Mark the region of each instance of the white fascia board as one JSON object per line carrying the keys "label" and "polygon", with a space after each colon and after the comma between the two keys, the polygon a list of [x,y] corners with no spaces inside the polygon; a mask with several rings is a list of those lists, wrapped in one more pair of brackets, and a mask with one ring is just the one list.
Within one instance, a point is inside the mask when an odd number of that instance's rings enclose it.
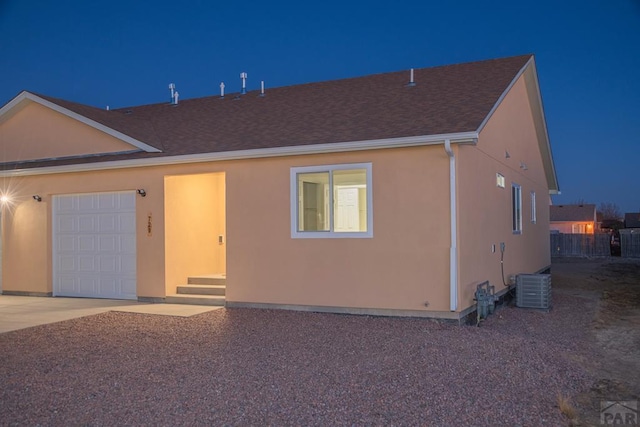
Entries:
{"label": "white fascia board", "polygon": [[550,194],[560,194],[559,187],[555,165],[548,132],[541,93],[538,78],[537,69],[535,65],[535,62],[532,57],[530,61],[531,62],[533,78],[535,79],[535,83],[537,99],[537,103],[540,107],[546,145],[550,159],[550,165],[554,179],[555,188],[550,190]]}
{"label": "white fascia board", "polygon": [[0,122],[2,121],[2,117],[19,104],[26,100],[37,103],[78,121],[134,146],[135,147],[146,152],[161,152],[161,150],[149,145],[129,136],[79,114],[65,108],[59,105],[44,99],[27,91],[23,91],[16,97],[0,109]]}
{"label": "white fascia board", "polygon": [[307,145],[246,150],[161,157],[105,162],[88,163],[27,169],[17,169],[5,171],[0,171],[0,177],[7,176],[25,176],[92,171],[114,169],[156,166],[249,159],[289,156],[333,153],[381,149],[444,144],[445,139],[449,139],[451,143],[466,144],[476,144],[478,137],[478,132],[464,132],[460,133],[384,139]]}

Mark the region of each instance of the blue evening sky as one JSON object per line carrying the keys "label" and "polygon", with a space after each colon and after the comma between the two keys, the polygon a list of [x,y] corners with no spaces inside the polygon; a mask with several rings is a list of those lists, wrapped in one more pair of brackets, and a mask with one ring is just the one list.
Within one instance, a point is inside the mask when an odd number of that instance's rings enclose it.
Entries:
{"label": "blue evening sky", "polygon": [[256,2],[251,0],[228,2],[186,0],[180,1],[0,0],[0,105],[8,102],[22,89],[104,108],[163,102],[168,98],[167,84],[174,81],[182,99],[219,94],[219,83],[224,80],[228,93],[240,90],[239,72],[248,72],[248,89],[258,89],[260,80],[271,87],[531,53],[535,54],[548,127],[562,195],[553,197],[556,204],[580,201],[592,203],[615,202],[623,212],[640,211],[640,0],[541,0],[526,2],[489,0],[360,2],[326,0],[321,2],[285,1]]}

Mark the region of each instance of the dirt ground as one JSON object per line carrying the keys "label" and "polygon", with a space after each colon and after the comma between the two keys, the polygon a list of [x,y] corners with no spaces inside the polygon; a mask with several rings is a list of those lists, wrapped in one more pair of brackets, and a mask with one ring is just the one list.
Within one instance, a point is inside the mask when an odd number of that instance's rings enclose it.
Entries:
{"label": "dirt ground", "polygon": [[575,397],[574,404],[578,413],[578,419],[574,425],[600,425],[600,401],[640,400],[640,260],[615,258],[605,259],[566,259],[554,259],[552,267],[552,292],[591,299],[595,304],[596,308],[591,328],[591,333],[594,356],[591,361],[577,361],[591,371],[596,380],[589,391]]}

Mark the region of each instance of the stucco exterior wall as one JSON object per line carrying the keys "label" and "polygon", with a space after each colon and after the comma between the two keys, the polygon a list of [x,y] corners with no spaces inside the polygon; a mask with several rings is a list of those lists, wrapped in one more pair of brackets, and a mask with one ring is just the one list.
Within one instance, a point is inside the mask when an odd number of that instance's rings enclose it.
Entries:
{"label": "stucco exterior wall", "polygon": [[[4,238],[4,290],[19,291],[51,292],[51,195],[145,189],[147,197],[137,197],[137,284],[139,297],[163,297],[175,286],[167,275],[171,251],[181,251],[181,242],[168,251],[164,208],[173,204],[164,198],[172,194],[165,186],[165,177],[170,176],[224,172],[226,184],[226,239],[227,301],[345,307],[448,311],[449,220],[448,203],[443,202],[443,195],[448,195],[448,159],[441,146],[426,147],[263,159],[32,176],[16,178],[15,205],[11,212],[3,216],[6,232]],[[373,201],[373,239],[292,239],[290,229],[290,167],[364,162],[372,162]],[[43,201],[39,203],[30,198],[34,194],[42,195]],[[149,214],[152,218],[152,232],[148,234],[147,225]],[[200,251],[210,250],[199,246]]]}
{"label": "stucco exterior wall", "polygon": [[116,138],[69,117],[36,103],[29,102],[8,120],[0,123],[0,141],[2,141],[1,162],[8,162],[73,156],[101,153],[131,151],[137,148]]}
{"label": "stucco exterior wall", "polygon": [[[504,280],[508,283],[510,275],[536,272],[550,265],[548,188],[540,154],[525,81],[526,76],[521,76],[481,132],[476,146],[460,146],[458,152],[458,181],[460,278],[459,282],[462,308],[473,304],[473,295],[479,282],[489,280],[497,291],[504,289],[501,267],[500,243],[504,241]],[[514,234],[512,228],[512,200],[511,189],[513,183],[520,185],[522,193],[522,233]],[[536,193],[536,222],[532,223],[531,210],[531,191]],[[496,180],[497,172],[505,176],[505,188],[497,187]]]}
{"label": "stucco exterior wall", "polygon": [[[442,146],[268,159],[252,161],[249,167],[229,168],[227,174],[228,285],[227,301],[302,305],[420,310],[439,310],[448,310],[448,240],[449,226],[448,205],[441,200],[447,189],[443,184],[448,176],[448,160]],[[289,183],[290,167],[372,162],[373,208],[373,239],[291,239]]]}

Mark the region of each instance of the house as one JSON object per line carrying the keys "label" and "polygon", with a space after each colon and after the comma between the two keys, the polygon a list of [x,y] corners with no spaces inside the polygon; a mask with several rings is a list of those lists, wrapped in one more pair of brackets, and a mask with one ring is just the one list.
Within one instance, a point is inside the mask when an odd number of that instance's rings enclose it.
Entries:
{"label": "house", "polygon": [[550,231],[568,234],[594,234],[597,225],[596,214],[596,206],[593,204],[581,204],[577,205],[550,205]]}
{"label": "house", "polygon": [[640,229],[640,212],[633,212],[631,213],[625,213],[624,218],[624,228],[627,229]]}
{"label": "house", "polygon": [[228,307],[255,307],[461,319],[473,311],[476,285],[487,280],[503,293],[514,274],[540,272],[550,267],[548,195],[559,190],[546,127],[534,57],[522,56],[261,90],[107,110],[24,91],[0,109],[2,220],[2,290],[3,294],[134,299],[153,302],[177,302],[176,290],[188,281],[215,278],[227,287],[222,302]]}

